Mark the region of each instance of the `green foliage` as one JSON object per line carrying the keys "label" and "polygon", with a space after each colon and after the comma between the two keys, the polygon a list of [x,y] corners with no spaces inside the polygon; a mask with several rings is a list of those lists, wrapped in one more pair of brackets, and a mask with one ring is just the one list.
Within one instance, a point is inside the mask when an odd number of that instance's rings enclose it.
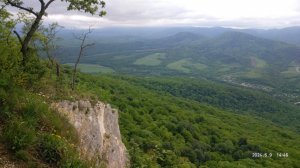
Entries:
{"label": "green foliage", "polygon": [[[299,134],[286,128],[279,127],[268,120],[243,114],[237,114],[223,109],[219,109],[188,98],[183,98],[182,96],[169,94],[167,90],[156,88],[156,82],[161,80],[160,86],[165,89],[172,86],[175,82],[168,83],[168,80],[148,78],[145,79],[141,78],[121,76],[116,75],[112,76],[107,75],[95,76],[80,74],[79,77],[78,93],[84,97],[88,93],[93,93],[99,96],[100,99],[108,102],[120,109],[120,127],[122,135],[122,139],[125,143],[130,154],[132,167],[237,167],[238,164],[242,167],[252,166],[257,167],[272,167],[280,165],[288,165],[291,167],[299,163],[299,151],[295,150],[300,146],[299,141]],[[280,159],[275,157],[268,159],[268,162],[262,164],[261,159],[252,158],[252,153],[257,152],[267,153],[271,152],[274,154],[280,150],[287,151],[291,154],[289,158]],[[181,83],[181,79],[178,78],[173,80]],[[246,97],[247,93],[239,90]],[[272,108],[278,108],[273,103]],[[152,84],[155,88],[151,89]],[[182,79],[183,82],[188,79]],[[285,132],[287,136],[281,133]]]}
{"label": "green foliage", "polygon": [[149,55],[145,57],[138,59],[134,62],[134,64],[139,65],[154,66],[160,65],[162,61],[162,59],[166,58],[165,57],[165,53],[156,53]]}
{"label": "green foliage", "polygon": [[[77,142],[75,130],[66,120],[50,109],[48,103],[55,100],[80,98],[107,101],[120,110],[120,127],[123,140],[129,152],[132,167],[249,167],[296,167],[300,164],[299,159],[300,138],[299,133],[294,131],[299,126],[296,122],[299,116],[296,107],[278,101],[266,94],[261,93],[200,80],[193,80],[189,78],[173,78],[168,79],[152,78],[143,78],[112,75],[93,76],[79,73],[77,89],[74,93],[69,90],[71,70],[63,67],[61,76],[56,78],[51,69],[46,68],[47,62],[42,61],[37,55],[35,50],[31,50],[26,64],[20,64],[21,58],[17,41],[11,34],[9,14],[0,13],[3,23],[9,23],[1,25],[1,38],[0,77],[0,126],[3,133],[1,139],[7,146],[16,158],[24,161],[28,166],[33,165],[39,167],[41,163],[46,163],[50,166],[57,167],[74,168],[91,166],[80,160],[77,152],[74,147]],[[218,57],[219,55],[211,52],[210,47],[201,42],[203,56],[196,60],[198,46],[189,47],[183,46],[167,52],[160,66],[150,67],[151,72],[162,74],[172,71],[166,70],[168,63],[183,59],[189,55],[192,59],[188,62],[184,61],[180,66],[189,69],[192,75],[204,69],[200,63],[211,61],[205,56]],[[225,64],[234,61],[240,50],[225,50],[228,46],[232,48],[241,45],[226,34],[212,45],[231,56],[219,61]],[[100,1],[75,1],[67,1],[72,5],[68,9],[82,10],[93,13],[96,9],[95,4],[105,5]],[[258,52],[267,53],[266,46],[256,48],[257,44],[240,34],[234,34],[232,38],[246,43],[245,47],[256,46],[246,51],[253,54]],[[152,53],[145,52],[141,55],[131,53],[129,60],[119,59],[117,65],[121,64],[125,70],[132,65],[141,71],[144,67],[132,64],[141,57],[145,57]],[[273,153],[274,157],[261,159],[252,157],[252,153]],[[277,152],[289,152],[289,158],[281,158],[275,157]],[[260,64],[257,68],[263,68],[263,61],[268,62],[270,57],[263,59],[259,57]],[[237,61],[241,65],[248,65],[248,59]],[[182,43],[190,40],[180,37]],[[274,43],[262,41],[268,45],[274,46]],[[148,68],[141,73],[149,73]],[[189,41],[189,44],[200,44]],[[116,50],[122,50],[122,46]],[[205,70],[210,69],[208,65]],[[108,49],[104,47],[104,51]]]}
{"label": "green foliage", "polygon": [[16,152],[15,155],[18,160],[21,160],[27,162],[31,159],[30,158],[29,153],[25,150],[20,150]]}
{"label": "green foliage", "polygon": [[88,166],[85,163],[80,160],[75,148],[74,145],[72,145],[68,144],[67,140],[62,137],[58,135],[52,134],[44,134],[46,135],[41,135],[41,137],[38,143],[38,145],[37,150],[40,157],[47,163],[51,165],[58,166],[64,168],[84,168]]}
{"label": "green foliage", "polygon": [[[62,117],[50,109],[46,102],[46,96],[40,93],[38,95],[18,86],[13,82],[6,80],[1,77],[2,80],[8,82],[2,82],[0,92],[1,90],[0,126],[3,129],[1,137],[1,143],[5,143],[7,147],[15,157],[17,159],[24,161],[28,166],[41,167],[41,164],[46,163],[59,166],[60,167],[87,167],[88,164],[79,159],[79,155],[74,147],[78,142],[76,132],[72,126]],[[42,85],[41,80],[37,80],[33,82],[38,85]]]}
{"label": "green foliage", "polygon": [[[96,0],[87,0],[83,1],[77,0],[65,0],[63,1],[69,2],[68,10],[74,10],[83,11],[89,13],[94,14],[98,11],[99,7],[102,8],[106,7],[105,6],[105,2],[101,0],[100,1]],[[99,16],[103,16],[106,15],[106,12],[102,10],[99,12]]]}
{"label": "green foliage", "polygon": [[42,138],[41,136],[40,141],[38,147],[38,152],[41,158],[45,161],[50,164],[58,165],[63,156],[64,149],[65,145],[61,139],[60,141],[60,137],[56,135],[42,135]]}
{"label": "green foliage", "polygon": [[2,84],[12,84],[12,83],[16,85],[30,87],[36,83],[34,82],[39,81],[46,71],[45,67],[34,51],[30,52],[28,56],[29,57],[28,61],[25,66],[21,66],[22,57],[20,51],[20,46],[16,38],[12,36],[12,32],[13,26],[17,23],[9,17],[11,15],[7,15],[1,17],[0,19],[3,23],[0,28],[0,39],[1,37],[0,46],[0,55],[1,53],[0,62],[0,72],[1,78],[0,80]]}
{"label": "green foliage", "polygon": [[24,150],[33,145],[36,139],[36,134],[32,128],[30,128],[29,124],[20,119],[13,119],[8,122],[6,127],[4,130],[3,138],[7,144],[8,148],[13,151],[15,151]]}
{"label": "green foliage", "polygon": [[277,100],[267,94],[260,92],[247,89],[243,89],[236,87],[225,85],[218,84],[214,82],[202,80],[186,78],[169,78],[165,77],[164,79],[160,78],[156,78],[128,78],[132,83],[137,84],[152,90],[159,91],[163,94],[170,94],[177,97],[181,97],[195,101],[209,104],[215,106],[233,111],[237,113],[248,113],[248,114],[264,118],[272,121],[277,124],[284,126],[288,126],[299,131],[300,126],[298,120],[300,118],[299,109],[291,104]]}
{"label": "green foliage", "polygon": [[[114,70],[108,67],[100,66],[101,65],[89,64],[78,64],[78,68],[81,72],[94,74],[95,73],[114,73]],[[74,66],[74,64],[70,63],[68,63],[64,65]]]}
{"label": "green foliage", "polygon": [[175,70],[184,72],[185,73],[190,73],[190,68],[189,70],[188,65],[190,62],[188,60],[184,59],[168,64],[167,67],[167,68]]}
{"label": "green foliage", "polygon": [[3,9],[1,9],[0,12],[0,23],[1,21],[0,28],[0,56],[1,54],[0,61],[0,74],[1,78],[0,80],[1,85],[6,85],[10,83],[12,79],[16,81],[20,79],[19,78],[21,70],[19,63],[21,60],[21,56],[19,52],[18,53],[19,47],[18,43],[16,39],[12,37],[12,33],[11,30],[13,27],[15,23],[10,17],[10,14],[8,13]]}
{"label": "green foliage", "polygon": [[[266,91],[278,99],[289,102],[295,103],[300,101],[300,82],[298,70],[299,56],[300,51],[299,47],[285,43],[265,39],[257,37],[244,33],[225,30],[219,32],[213,29],[209,30],[217,34],[210,38],[202,37],[197,34],[202,29],[197,28],[197,33],[193,29],[192,31],[196,33],[187,33],[183,32],[175,35],[154,40],[145,39],[133,41],[128,40],[124,42],[120,40],[111,41],[103,40],[101,47],[95,47],[87,52],[87,56],[82,59],[83,63],[100,65],[111,68],[120,73],[149,76],[180,76],[211,79],[258,90]],[[70,60],[76,60],[71,56],[77,54],[74,50],[74,45],[70,44],[72,40],[67,40],[68,45],[62,44],[68,54],[62,54],[60,58],[62,62],[70,62]],[[155,66],[150,66],[144,65],[153,63],[153,59],[144,59],[148,56],[157,53],[165,53],[164,58],[160,60],[159,64]],[[136,60],[144,60],[143,65],[136,65]],[[98,36],[94,36],[95,40],[99,41]],[[202,35],[208,32],[202,30]],[[116,37],[116,39],[121,39],[121,37]],[[181,31],[185,31],[184,27]]]}

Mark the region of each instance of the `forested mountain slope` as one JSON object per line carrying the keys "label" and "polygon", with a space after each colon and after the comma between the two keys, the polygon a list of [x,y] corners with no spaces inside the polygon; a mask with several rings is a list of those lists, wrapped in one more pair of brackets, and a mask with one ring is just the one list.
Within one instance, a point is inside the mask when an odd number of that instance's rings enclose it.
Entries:
{"label": "forested mountain slope", "polygon": [[[281,100],[288,100],[289,102],[296,103],[300,101],[300,48],[294,45],[282,42],[274,41],[240,32],[236,31],[229,31],[222,29],[216,29],[217,33],[213,35],[207,30],[207,36],[198,34],[194,31],[179,32],[172,35],[155,39],[140,39],[136,41],[118,42],[113,42],[101,43],[100,39],[96,46],[88,51],[86,56],[82,58],[83,67],[83,71],[90,72],[113,72],[126,74],[160,76],[183,76],[200,78],[202,77],[258,90],[266,92]],[[76,52],[76,47],[65,46],[63,50],[65,54],[61,55],[60,60],[64,63],[72,63],[75,59]]]}
{"label": "forested mountain slope", "polygon": [[145,88],[160,92],[163,94],[169,94],[173,96],[185,98],[190,100],[194,100],[201,103],[205,103],[214,106],[236,112],[242,114],[249,114],[253,116],[261,117],[283,126],[287,126],[300,132],[300,127],[299,122],[300,118],[299,107],[289,103],[280,101],[265,93],[248,89],[236,87],[224,84],[219,84],[211,81],[192,78],[167,77],[163,78],[151,77],[153,78],[138,78],[128,77],[127,80],[133,84],[145,87]]}
{"label": "forested mountain slope", "polygon": [[[192,75],[194,76],[207,74],[217,76],[234,73],[238,76],[253,78],[267,77],[271,77],[274,73],[279,76],[285,76],[283,72],[287,71],[290,66],[297,66],[300,61],[299,48],[295,46],[286,43],[273,41],[238,32],[230,32],[224,33],[216,37],[210,38],[187,32],[182,32],[171,36],[153,40],[143,40],[134,42],[122,43],[112,43],[104,44],[98,43],[96,47],[87,52],[87,56],[82,59],[83,63],[91,63],[109,67],[119,72],[147,74],[147,73],[160,74],[175,74]],[[72,55],[75,55],[76,49],[72,47],[67,47],[63,49],[69,54],[65,54],[60,58],[63,62],[68,63],[72,62]],[[157,62],[156,64],[146,63],[139,63],[139,60],[150,59]],[[163,55],[158,57],[155,54]]]}
{"label": "forested mountain slope", "polygon": [[[172,95],[157,88],[150,88],[149,85],[156,87],[158,82],[160,87],[168,88],[172,84],[168,80],[150,79],[145,79],[129,77],[113,76],[91,76],[82,74],[80,77],[80,92],[87,90],[97,95],[102,99],[112,103],[116,107],[120,109],[120,119],[121,131],[131,155],[131,162],[133,167],[138,167],[144,165],[151,167],[194,167],[198,166],[217,167],[235,167],[238,165],[248,167],[280,167],[284,166],[297,167],[299,158],[298,150],[299,148],[299,134],[286,127],[281,126],[273,123],[268,119],[264,119],[245,114],[238,114],[219,108],[214,107],[200,101],[195,101],[188,98],[182,98],[182,95]],[[257,151],[265,153],[272,153],[273,157],[256,159],[251,156]],[[289,151],[289,158],[281,158],[277,157],[277,152],[282,151]],[[279,106],[272,105],[275,109]],[[219,99],[217,95],[215,99]]]}
{"label": "forested mountain slope", "polygon": [[[0,149],[22,167],[45,167],[80,168],[95,167],[93,161],[85,160],[78,152],[79,136],[74,127],[67,119],[50,106],[54,102],[67,102],[62,108],[70,109],[68,113],[76,112],[79,116],[88,116],[85,121],[94,120],[96,124],[98,120],[92,117],[95,111],[88,109],[92,106],[97,109],[107,110],[108,105],[96,106],[99,100],[110,104],[119,110],[119,117],[122,140],[128,150],[131,167],[165,167],[169,168],[224,167],[269,167],[276,168],[289,167],[297,168],[300,164],[299,107],[270,96],[268,91],[254,91],[208,81],[209,77],[216,79],[236,72],[238,77],[253,77],[257,79],[271,79],[264,85],[277,86],[272,77],[289,66],[298,67],[299,61],[299,48],[285,43],[272,41],[237,32],[225,33],[221,30],[210,37],[188,32],[177,33],[157,39],[144,39],[137,41],[110,43],[100,43],[83,58],[83,63],[92,63],[111,68],[117,74],[86,74],[79,71],[75,79],[75,70],[67,65],[62,65],[57,61],[42,59],[38,47],[31,43],[27,50],[20,52],[21,45],[12,32],[14,25],[6,10],[0,9],[0,21],[5,24],[0,24]],[[70,45],[63,48],[71,54],[61,54],[60,59],[64,63],[70,63],[78,47]],[[113,137],[108,132],[102,133],[102,139],[108,140]],[[88,105],[80,107],[78,100],[86,100]],[[111,109],[110,116],[116,118],[116,114]],[[110,150],[110,159],[113,154],[118,150]],[[297,79],[297,73],[290,78]],[[116,119],[107,125],[118,122]],[[98,130],[104,129],[95,124]],[[137,75],[128,76],[124,73]]]}

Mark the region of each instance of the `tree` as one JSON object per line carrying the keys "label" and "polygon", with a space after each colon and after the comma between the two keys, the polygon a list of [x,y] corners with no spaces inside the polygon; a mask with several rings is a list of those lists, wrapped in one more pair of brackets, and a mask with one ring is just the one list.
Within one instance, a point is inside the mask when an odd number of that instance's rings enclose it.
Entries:
{"label": "tree", "polygon": [[79,53],[76,61],[74,67],[72,79],[72,90],[76,89],[75,88],[76,75],[77,71],[77,67],[80,61],[80,59],[84,54],[85,49],[88,47],[90,47],[94,45],[94,43],[90,43],[86,44],[86,41],[89,34],[93,32],[92,31],[89,27],[89,30],[87,32],[81,33],[83,34],[79,36],[75,36],[76,39],[81,41],[81,43]]}
{"label": "tree", "polygon": [[[24,39],[21,39],[21,37],[16,31],[14,32],[17,36],[18,37],[21,44],[21,50],[20,50],[23,56],[23,60],[22,61],[24,65],[27,61],[28,57],[28,52],[29,44],[34,34],[38,29],[43,18],[43,16],[46,16],[47,14],[46,12],[49,7],[54,1],[59,1],[57,0],[37,0],[40,4],[40,8],[39,10],[35,9],[32,7],[28,7],[24,5],[24,1],[22,0],[0,0],[0,2],[4,2],[5,5],[8,5],[16,8],[20,10],[25,11],[29,13],[34,16],[34,20],[30,27],[29,31],[25,34]],[[68,3],[67,11],[68,10],[74,10],[83,11],[87,13],[89,13],[93,15],[98,12],[99,7],[102,8],[106,7],[105,6],[105,2],[102,0],[60,0]],[[100,10],[99,15],[99,16],[103,16],[107,13],[103,10]]]}
{"label": "tree", "polygon": [[46,55],[48,59],[51,64],[51,66],[53,66],[55,62],[55,56],[53,52],[58,49],[58,46],[56,45],[56,41],[60,39],[57,36],[57,34],[59,30],[59,28],[62,28],[56,23],[52,23],[47,27],[41,26],[40,30],[41,34],[41,39],[40,37],[41,44],[41,48],[43,52],[45,52]]}
{"label": "tree", "polygon": [[40,42],[42,51],[45,52],[46,55],[48,59],[51,64],[51,67],[52,69],[55,64],[56,70],[56,75],[59,76],[60,74],[60,66],[56,58],[55,57],[54,53],[58,48],[57,44],[56,46],[56,41],[60,39],[57,36],[57,34],[59,30],[59,28],[63,28],[56,23],[52,23],[47,27],[41,26],[39,32],[41,33]]}
{"label": "tree", "polygon": [[[1,8],[0,11],[0,84],[0,88],[4,86],[2,85],[4,84],[8,86],[10,85],[10,79],[16,80],[16,75],[17,77],[20,73],[18,71],[18,67],[19,61],[21,58],[21,53],[17,51],[19,47],[17,40],[13,35],[12,37],[12,30],[16,23],[13,19],[11,14],[10,14],[3,8]],[[11,76],[15,76],[12,79]],[[1,88],[0,91],[1,93]]]}

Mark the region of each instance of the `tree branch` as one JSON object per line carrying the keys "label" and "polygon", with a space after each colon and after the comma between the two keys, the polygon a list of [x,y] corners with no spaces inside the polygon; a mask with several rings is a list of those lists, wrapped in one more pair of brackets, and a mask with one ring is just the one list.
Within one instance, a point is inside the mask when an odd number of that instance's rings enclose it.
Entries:
{"label": "tree branch", "polygon": [[21,5],[10,0],[7,0],[7,3],[12,6],[18,8],[22,10],[24,10],[36,16],[37,18],[38,14],[39,13],[34,12],[32,8],[28,8],[21,6]]}
{"label": "tree branch", "polygon": [[56,0],[52,0],[48,1],[48,2],[45,6],[46,10],[48,8],[51,3],[55,1]]}
{"label": "tree branch", "polygon": [[87,44],[82,47],[84,49],[88,47],[90,47],[96,44],[94,43],[89,43],[91,44]]}
{"label": "tree branch", "polygon": [[23,44],[23,42],[19,34],[16,30],[12,31],[15,33],[21,45]]}
{"label": "tree branch", "polygon": [[80,50],[78,55],[77,60],[75,63],[73,72],[72,83],[72,90],[76,89],[75,88],[75,84],[76,78],[77,67],[79,63],[81,57],[85,55],[84,51],[85,51],[86,48],[94,45],[96,43],[93,43],[85,44],[87,38],[90,33],[92,33],[90,26],[88,32],[82,33],[82,35],[81,36],[77,36],[74,34],[73,34],[75,38],[81,41]]}
{"label": "tree branch", "polygon": [[45,3],[44,0],[39,0],[41,5],[41,9],[43,9],[45,7]]}

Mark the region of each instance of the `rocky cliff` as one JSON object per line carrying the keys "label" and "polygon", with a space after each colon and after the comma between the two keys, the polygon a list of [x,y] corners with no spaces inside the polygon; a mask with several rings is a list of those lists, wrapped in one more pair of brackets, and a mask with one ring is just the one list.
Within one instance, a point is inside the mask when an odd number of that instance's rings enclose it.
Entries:
{"label": "rocky cliff", "polygon": [[109,107],[111,106],[98,101],[93,107],[89,101],[79,101],[73,102],[67,101],[63,101],[58,103],[53,104],[53,107],[59,111],[60,113],[68,118],[70,123],[74,125],[78,133],[80,144],[78,148],[82,157],[83,157],[94,162],[96,167],[100,167],[104,166],[110,168],[123,168],[127,166],[128,162],[128,155],[125,147],[121,140],[121,138],[118,121],[118,111]]}

